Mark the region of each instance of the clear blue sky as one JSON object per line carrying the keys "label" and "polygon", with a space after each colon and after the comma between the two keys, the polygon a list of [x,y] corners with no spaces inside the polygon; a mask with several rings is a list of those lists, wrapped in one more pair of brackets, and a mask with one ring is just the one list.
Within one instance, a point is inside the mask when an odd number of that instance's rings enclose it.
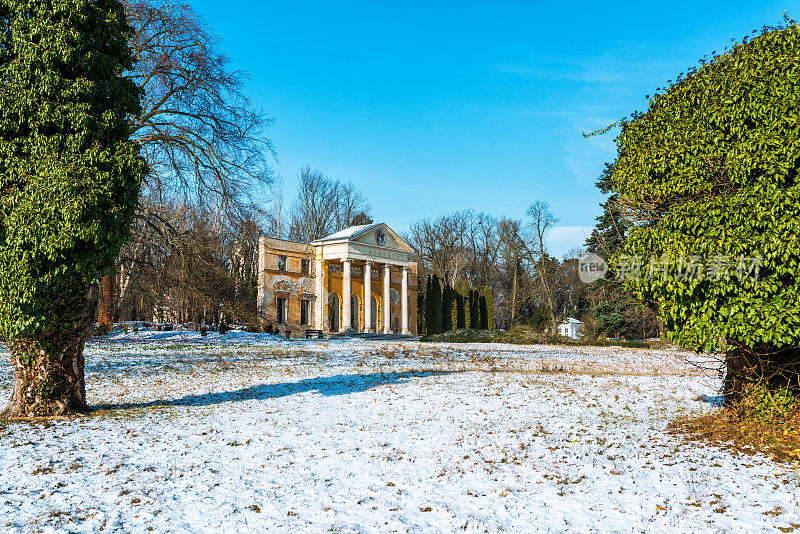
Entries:
{"label": "clear blue sky", "polygon": [[580,131],[598,129],[646,105],[645,96],[711,52],[765,24],[778,24],[784,10],[800,18],[800,0],[620,2],[299,2],[188,0],[223,41],[222,46],[236,67],[249,72],[248,90],[252,100],[276,121],[269,134],[279,154],[275,169],[283,178],[287,206],[295,195],[298,169],[305,164],[357,185],[372,203],[374,216],[402,233],[415,219],[466,208],[522,219],[531,201],[548,200],[562,227],[552,234],[551,250],[556,256],[583,242],[583,228],[592,226],[603,198],[593,186],[605,162],[614,159],[613,133],[585,140]]}

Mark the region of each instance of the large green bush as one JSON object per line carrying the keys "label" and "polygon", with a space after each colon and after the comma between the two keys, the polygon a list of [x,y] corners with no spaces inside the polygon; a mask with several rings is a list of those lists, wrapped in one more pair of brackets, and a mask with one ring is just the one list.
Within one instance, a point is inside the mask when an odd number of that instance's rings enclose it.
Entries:
{"label": "large green bush", "polygon": [[3,0],[0,4],[0,121],[0,329],[17,364],[15,389],[6,415],[52,415],[84,407],[82,347],[94,317],[92,288],[100,274],[112,268],[122,243],[127,237],[145,167],[137,147],[129,140],[132,119],[139,113],[139,89],[122,74],[131,69],[133,60],[127,41],[130,34],[122,4],[116,0],[62,0],[58,2]]}
{"label": "large green bush", "polygon": [[[642,277],[628,283],[644,300],[658,302],[671,341],[700,350],[725,350],[727,362],[726,395],[732,400],[748,382],[764,380],[786,383],[797,379],[797,349],[800,344],[800,184],[797,180],[800,163],[800,31],[792,21],[779,28],[769,29],[719,55],[679,79],[664,92],[650,99],[648,111],[625,120],[617,140],[618,155],[609,174],[623,211],[634,223],[628,232],[625,252],[634,258],[617,258],[615,271],[622,273],[642,260]],[[691,265],[698,265],[703,277],[686,277],[680,272],[694,272]],[[750,271],[754,258],[760,259],[757,280]]]}

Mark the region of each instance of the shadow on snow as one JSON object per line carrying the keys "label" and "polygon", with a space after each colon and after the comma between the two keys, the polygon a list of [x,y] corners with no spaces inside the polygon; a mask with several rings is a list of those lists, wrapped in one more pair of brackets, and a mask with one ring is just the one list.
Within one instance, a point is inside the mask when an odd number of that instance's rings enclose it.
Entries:
{"label": "shadow on snow", "polygon": [[414,371],[410,372],[375,373],[369,374],[347,374],[301,380],[289,383],[263,384],[233,391],[185,396],[177,399],[161,400],[139,403],[109,404],[93,406],[94,409],[105,410],[120,410],[164,406],[206,406],[230,402],[279,398],[301,393],[315,391],[324,396],[342,395],[366,391],[377,386],[402,383],[414,378],[421,378],[451,374],[456,371]]}

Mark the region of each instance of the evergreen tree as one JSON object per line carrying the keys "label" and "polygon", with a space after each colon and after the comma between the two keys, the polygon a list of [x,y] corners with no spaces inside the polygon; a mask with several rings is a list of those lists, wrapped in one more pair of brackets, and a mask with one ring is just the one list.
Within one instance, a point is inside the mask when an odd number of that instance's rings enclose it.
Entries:
{"label": "evergreen tree", "polygon": [[453,291],[448,284],[444,284],[442,295],[442,322],[441,331],[446,332],[451,331],[453,326],[452,321],[453,295]]}
{"label": "evergreen tree", "polygon": [[417,332],[422,336],[425,332],[425,315],[427,311],[426,308],[426,297],[430,284],[429,278],[425,287],[422,286],[418,286],[417,299]]}
{"label": "evergreen tree", "polygon": [[480,328],[480,317],[478,297],[478,292],[474,289],[470,289],[469,296],[470,294],[470,328],[476,330]]}
{"label": "evergreen tree", "polygon": [[[467,285],[463,280],[459,280],[456,284],[456,291],[462,298],[464,310],[464,327],[462,328],[467,328],[469,324],[469,289]],[[457,319],[456,317],[456,325],[457,323]]]}
{"label": "evergreen tree", "polygon": [[468,289],[467,292],[466,310],[465,322],[468,328],[472,328],[472,320],[473,298],[473,293],[471,289]]}
{"label": "evergreen tree", "polygon": [[466,327],[465,301],[464,296],[460,292],[456,292],[456,311],[457,317],[456,324],[458,329],[465,329]]}
{"label": "evergreen tree", "polygon": [[437,275],[433,275],[432,279],[430,295],[429,294],[430,308],[426,323],[428,327],[428,335],[433,335],[441,333],[442,293],[440,287],[440,283]]}
{"label": "evergreen tree", "polygon": [[493,330],[495,329],[494,311],[493,300],[493,294],[490,286],[485,286],[484,291],[485,300],[486,300],[487,309],[488,327]]}
{"label": "evergreen tree", "polygon": [[619,195],[613,188],[612,176],[613,168],[612,164],[606,163],[604,169],[595,185],[604,195],[611,195],[600,205],[603,210],[602,214],[596,218],[597,223],[586,243],[588,250],[607,258],[613,255],[622,247],[627,232],[631,225],[631,221],[624,216],[620,208]]}
{"label": "evergreen tree", "polygon": [[428,274],[427,278],[425,294],[425,334],[431,334],[430,327],[430,318],[433,317],[432,312],[432,308],[433,304],[432,299],[432,276]]}
{"label": "evergreen tree", "polygon": [[488,313],[487,302],[485,296],[481,295],[479,297],[480,330],[488,330]]}
{"label": "evergreen tree", "polygon": [[59,416],[86,409],[83,349],[94,322],[98,299],[96,283],[100,276],[111,271],[129,230],[146,168],[137,145],[130,141],[132,120],[140,111],[140,90],[123,74],[133,69],[133,56],[127,42],[131,34],[122,3],[117,0],[61,0],[57,2],[6,0],[0,4],[0,77],[4,84],[0,96],[0,236],[0,332],[8,344],[16,377],[10,401],[0,418]]}

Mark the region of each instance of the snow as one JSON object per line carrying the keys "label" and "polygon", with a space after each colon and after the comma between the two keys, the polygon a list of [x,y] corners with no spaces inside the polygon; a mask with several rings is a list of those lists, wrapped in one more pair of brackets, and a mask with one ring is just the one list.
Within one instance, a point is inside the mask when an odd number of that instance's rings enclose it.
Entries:
{"label": "snow", "polygon": [[[668,421],[713,410],[719,378],[687,363],[688,355],[677,352],[617,348],[415,343],[350,340],[287,340],[274,336],[237,332],[204,336],[187,332],[143,332],[115,335],[87,347],[87,394],[97,411],[89,416],[47,423],[12,423],[0,427],[0,530],[7,532],[144,532],[532,532],[657,532],[662,531],[753,532],[800,526],[799,471],[759,455],[744,455],[730,448],[703,445],[667,431]],[[10,395],[11,368],[4,354],[0,370],[0,397]]]}
{"label": "snow", "polygon": [[356,236],[372,228],[381,226],[385,223],[374,223],[372,224],[351,226],[340,231],[314,241],[311,243],[323,242],[344,239],[348,239]]}

